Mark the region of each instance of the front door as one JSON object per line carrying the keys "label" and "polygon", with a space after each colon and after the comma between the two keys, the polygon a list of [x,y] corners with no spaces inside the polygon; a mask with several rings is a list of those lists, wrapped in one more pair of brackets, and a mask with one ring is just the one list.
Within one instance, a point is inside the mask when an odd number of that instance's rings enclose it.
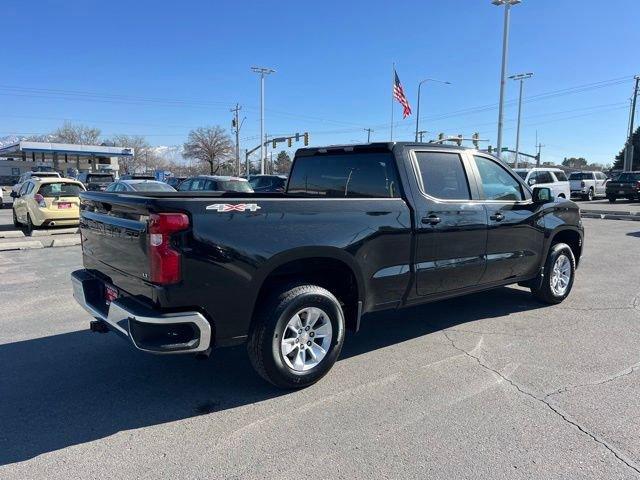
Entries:
{"label": "front door", "polygon": [[416,200],[416,229],[417,235],[415,267],[416,271],[417,296],[433,296],[477,285],[484,271],[487,230],[486,213],[483,204],[473,200],[477,194],[475,182],[470,183],[467,175],[468,161],[461,152],[413,151],[412,160],[419,182],[420,193],[414,196]]}
{"label": "front door", "polygon": [[481,280],[481,284],[505,283],[513,279],[534,276],[540,264],[544,239],[544,217],[538,212],[539,206],[533,204],[530,194],[519,180],[498,161],[490,157],[475,155],[473,159],[480,183],[479,188],[487,212],[488,222],[486,261],[486,270]]}

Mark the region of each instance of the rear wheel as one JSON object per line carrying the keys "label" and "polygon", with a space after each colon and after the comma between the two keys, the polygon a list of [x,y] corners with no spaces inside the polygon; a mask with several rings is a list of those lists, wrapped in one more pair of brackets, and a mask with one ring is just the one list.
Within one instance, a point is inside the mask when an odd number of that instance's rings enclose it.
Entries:
{"label": "rear wheel", "polygon": [[593,188],[590,188],[587,193],[584,197],[584,200],[588,201],[592,201],[594,197],[594,193]]}
{"label": "rear wheel", "polygon": [[534,283],[535,286],[531,288],[531,292],[536,298],[545,303],[552,304],[561,303],[569,294],[573,286],[575,271],[575,259],[572,250],[567,244],[561,243],[557,243],[552,246],[547,258],[541,274]]}
{"label": "rear wheel", "polygon": [[291,389],[309,386],[321,379],[335,363],[343,345],[345,328],[344,316],[341,305],[332,293],[323,288],[313,285],[297,285],[280,290],[260,306],[249,337],[248,348],[249,357],[254,368],[264,379],[281,388]]}

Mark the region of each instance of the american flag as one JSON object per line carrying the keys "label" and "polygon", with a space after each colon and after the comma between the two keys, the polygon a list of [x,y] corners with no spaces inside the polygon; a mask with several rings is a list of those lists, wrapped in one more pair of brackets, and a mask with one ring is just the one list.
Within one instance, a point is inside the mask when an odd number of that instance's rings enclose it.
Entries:
{"label": "american flag", "polygon": [[397,73],[394,69],[395,78],[393,88],[393,95],[396,100],[403,106],[403,119],[411,115],[412,111],[408,101],[406,97],[401,83]]}

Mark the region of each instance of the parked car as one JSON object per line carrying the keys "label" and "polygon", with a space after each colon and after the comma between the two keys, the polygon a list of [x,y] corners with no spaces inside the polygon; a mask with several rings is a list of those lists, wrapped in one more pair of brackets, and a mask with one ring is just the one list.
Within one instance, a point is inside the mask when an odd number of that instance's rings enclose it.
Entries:
{"label": "parked car", "polygon": [[582,171],[580,172],[572,172],[569,177],[571,192],[571,197],[578,197],[590,201],[597,197],[602,197],[606,196],[606,184],[608,180],[607,176],[603,173],[599,171]]}
{"label": "parked car", "polygon": [[13,222],[16,227],[24,226],[26,234],[31,235],[35,227],[76,226],[79,222],[79,193],[86,190],[81,183],[73,179],[49,177],[49,178],[32,177],[24,183],[14,199],[13,206]]}
{"label": "parked car", "polygon": [[151,175],[143,174],[123,174],[125,175],[121,175],[119,179],[122,180],[156,180],[155,176]]}
{"label": "parked car", "polygon": [[106,188],[105,192],[175,192],[176,190],[169,185],[163,182],[152,180],[120,180],[113,183]]}
{"label": "parked car", "polygon": [[173,177],[169,177],[166,181],[167,184],[171,186],[175,189],[179,188],[177,187],[188,177],[176,176],[171,176]]}
{"label": "parked car", "polygon": [[546,187],[551,189],[553,196],[557,198],[570,199],[570,184],[565,174],[561,169],[555,168],[536,167],[529,169],[515,169],[515,172],[530,186]]}
{"label": "parked car", "polygon": [[179,191],[213,191],[230,192],[253,193],[253,190],[246,179],[238,177],[224,176],[216,176],[202,175],[193,178],[189,178],[182,182],[177,189]]}
{"label": "parked car", "polygon": [[249,178],[249,183],[255,193],[280,192],[284,192],[286,187],[287,176],[283,175],[254,175]]}
{"label": "parked car", "polygon": [[395,309],[516,283],[529,287],[536,298],[550,305],[562,302],[570,293],[582,251],[583,231],[578,205],[568,200],[557,204],[548,187],[530,187],[513,171],[494,157],[466,148],[399,142],[300,149],[295,155],[286,192],[279,197],[270,194],[214,192],[124,195],[88,192],[82,194],[81,227],[84,269],[72,273],[74,297],[96,320],[90,324],[93,331],[115,330],[144,352],[209,354],[213,348],[246,342],[252,365],[262,377],[281,388],[300,388],[314,383],[327,373],[339,356],[347,329],[357,332],[363,314],[386,309]]}
{"label": "parked car", "polygon": [[623,172],[614,180],[607,182],[606,187],[606,196],[609,202],[613,203],[620,198],[626,198],[630,200],[640,200],[640,171],[636,171],[634,172]]}
{"label": "parked car", "polygon": [[109,185],[115,181],[114,174],[106,172],[81,172],[76,179],[84,185],[87,190],[92,191],[104,191]]}
{"label": "parked car", "polygon": [[18,193],[22,186],[24,182],[30,179],[35,177],[42,178],[62,178],[58,172],[48,171],[29,171],[31,172],[26,172],[21,175],[20,176],[16,184],[12,188],[12,192],[11,196],[13,197],[15,193]]}

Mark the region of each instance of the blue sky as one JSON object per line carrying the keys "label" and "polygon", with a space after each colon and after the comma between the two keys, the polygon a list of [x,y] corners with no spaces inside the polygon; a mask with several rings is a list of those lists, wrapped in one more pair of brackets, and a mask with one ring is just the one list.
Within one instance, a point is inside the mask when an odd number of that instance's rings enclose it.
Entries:
{"label": "blue sky", "polygon": [[[273,135],[310,131],[312,144],[365,141],[367,126],[375,129],[371,140],[389,140],[391,62],[396,62],[398,73],[415,112],[417,81],[429,77],[451,81],[452,85],[427,84],[422,88],[421,129],[469,136],[477,130],[495,146],[503,11],[486,0],[355,1],[277,2],[232,2],[194,1],[176,2],[75,0],[39,2],[3,1],[1,54],[4,66],[0,83],[0,135],[49,132],[66,119],[97,126],[106,134],[124,133],[145,135],[154,146],[182,144],[190,128],[210,124],[231,125],[229,109],[238,101],[243,107],[242,147],[255,147],[259,130],[259,93],[257,76],[250,71],[250,65],[267,65],[278,71],[267,79],[266,130]],[[533,152],[536,132],[543,146],[543,160],[560,161],[566,156],[583,156],[592,161],[609,164],[624,142],[634,73],[640,73],[637,51],[640,16],[637,0],[615,0],[615,8],[594,0],[525,0],[512,10],[509,73],[536,72],[526,85],[521,150]],[[505,146],[515,146],[516,104],[512,102],[505,110]],[[394,138],[412,140],[415,116],[396,126]],[[517,84],[508,83],[507,100],[517,99]],[[401,119],[401,107],[396,105],[396,120]]]}

